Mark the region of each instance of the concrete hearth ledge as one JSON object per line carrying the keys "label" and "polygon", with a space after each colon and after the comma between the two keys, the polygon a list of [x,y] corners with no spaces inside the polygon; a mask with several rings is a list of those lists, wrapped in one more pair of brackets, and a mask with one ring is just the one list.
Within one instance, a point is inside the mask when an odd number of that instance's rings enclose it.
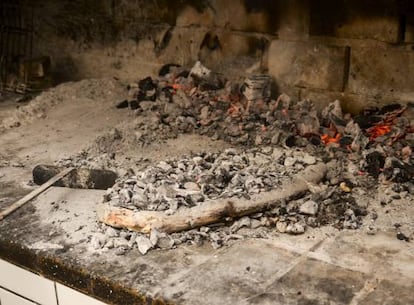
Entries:
{"label": "concrete hearth ledge", "polygon": [[[397,240],[394,232],[379,232],[375,235],[368,235],[362,231],[339,231],[329,228],[309,230],[302,236],[275,235],[269,239],[249,239],[238,241],[229,246],[216,250],[209,246],[180,246],[176,249],[165,251],[151,251],[143,257],[136,248],[120,256],[115,255],[115,249],[107,251],[93,250],[87,232],[93,232],[97,225],[94,210],[95,204],[101,200],[103,192],[62,188],[52,188],[0,223],[0,257],[46,277],[74,288],[110,304],[329,304],[414,304],[414,296],[411,291],[414,286],[414,243]],[[49,212],[57,203],[60,207],[53,213]]]}

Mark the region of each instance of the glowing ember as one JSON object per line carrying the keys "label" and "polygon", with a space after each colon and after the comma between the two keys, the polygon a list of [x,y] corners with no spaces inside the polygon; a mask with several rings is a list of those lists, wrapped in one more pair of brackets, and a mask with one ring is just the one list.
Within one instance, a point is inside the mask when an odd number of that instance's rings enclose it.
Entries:
{"label": "glowing ember", "polygon": [[172,83],[172,87],[174,90],[178,90],[181,89],[181,85],[179,84],[174,83],[173,85]]}
{"label": "glowing ember", "polygon": [[388,133],[391,131],[391,126],[389,125],[376,125],[378,126],[374,126],[368,129],[367,130],[367,131],[370,136],[370,141],[372,141],[379,137]]}
{"label": "glowing ember", "polygon": [[241,105],[240,104],[232,103],[227,111],[227,114],[232,117],[237,117],[241,115],[243,110]]}
{"label": "glowing ember", "polygon": [[326,145],[330,143],[338,143],[341,138],[341,135],[338,133],[336,133],[335,137],[331,137],[327,134],[323,134],[321,137],[322,142]]}

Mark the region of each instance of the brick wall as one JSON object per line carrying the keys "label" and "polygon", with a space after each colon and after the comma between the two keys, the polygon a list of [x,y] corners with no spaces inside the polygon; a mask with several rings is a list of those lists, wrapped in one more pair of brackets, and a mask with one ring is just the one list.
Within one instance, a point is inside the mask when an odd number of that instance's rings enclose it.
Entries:
{"label": "brick wall", "polygon": [[190,66],[198,59],[209,67],[226,73],[231,77],[243,76],[247,73],[268,72],[273,76],[279,90],[299,98],[309,98],[321,107],[335,99],[340,99],[348,110],[357,111],[368,104],[378,104],[412,100],[414,96],[414,69],[410,69],[414,62],[414,5],[408,0],[336,0],[186,0],[177,1],[157,0],[64,0],[60,1],[44,0],[36,4],[36,53],[52,55],[56,81],[90,77],[114,76],[125,79],[135,79],[156,72],[162,64],[173,62]]}

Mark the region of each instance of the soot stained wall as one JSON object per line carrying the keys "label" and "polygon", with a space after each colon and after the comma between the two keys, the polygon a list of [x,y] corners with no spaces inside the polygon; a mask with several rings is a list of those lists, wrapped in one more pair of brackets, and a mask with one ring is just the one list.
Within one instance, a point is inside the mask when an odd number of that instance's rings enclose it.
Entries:
{"label": "soot stained wall", "polygon": [[368,103],[387,103],[397,101],[407,101],[414,98],[414,69],[410,68],[414,61],[413,51],[414,33],[414,2],[407,0],[337,0],[183,0],[179,1],[157,0],[60,0],[31,0],[36,10],[36,53],[44,55],[51,55],[54,65],[56,82],[87,77],[113,76],[126,79],[136,79],[156,72],[161,65],[170,62],[191,66],[196,60],[200,60],[208,67],[226,72],[230,76],[244,75],[248,73],[268,72],[272,74],[280,89],[299,98],[309,98],[322,106],[336,98],[340,99],[350,108],[357,108]]}

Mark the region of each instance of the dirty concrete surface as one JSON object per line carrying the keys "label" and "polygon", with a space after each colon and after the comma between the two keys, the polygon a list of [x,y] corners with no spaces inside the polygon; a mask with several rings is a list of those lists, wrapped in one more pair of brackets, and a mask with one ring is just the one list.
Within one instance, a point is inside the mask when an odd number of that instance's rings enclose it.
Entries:
{"label": "dirty concrete surface", "polygon": [[[310,230],[303,235],[291,236],[275,233],[271,238],[242,240],[217,250],[208,245],[200,246],[181,246],[171,250],[152,251],[143,257],[136,248],[119,257],[112,251],[95,251],[89,239],[94,232],[100,232],[95,219],[94,207],[105,191],[78,190],[53,187],[27,206],[0,224],[2,240],[11,240],[41,256],[49,256],[74,269],[81,268],[95,278],[106,278],[113,284],[120,285],[143,295],[177,304],[370,304],[410,304],[414,301],[410,289],[414,283],[414,245],[396,239],[393,231],[382,231],[373,236],[361,231],[341,231],[328,227]],[[46,275],[106,300],[111,301],[110,295],[84,287],[76,282],[80,278],[60,275],[62,267],[55,267],[53,271],[45,269],[36,270]]]}
{"label": "dirty concrete surface", "polygon": [[[115,250],[95,249],[92,244],[93,234],[99,234],[102,226],[96,220],[95,207],[106,191],[69,189],[54,187],[0,223],[0,246],[2,258],[22,262],[4,247],[13,243],[25,249],[37,257],[36,263],[30,263],[25,266],[112,304],[134,304],[139,299],[161,300],[176,304],[413,304],[414,297],[410,290],[414,285],[414,243],[396,239],[396,223],[408,231],[413,230],[414,205],[408,200],[400,200],[385,207],[381,205],[381,191],[376,199],[369,203],[369,209],[377,214],[375,221],[376,230],[373,235],[368,229],[372,221],[368,216],[359,230],[338,230],[330,226],[308,229],[304,234],[296,236],[281,234],[275,230],[265,238],[248,238],[236,240],[217,250],[208,244],[198,245],[182,244],[173,249],[151,251],[144,257],[136,248],[120,255]],[[31,182],[31,169],[38,163],[50,163],[77,153],[94,141],[97,136],[132,116],[129,111],[114,109],[114,96],[122,93],[121,86],[116,84],[109,92],[90,98],[69,96],[56,107],[51,106],[40,119],[25,123],[20,127],[2,132],[0,136],[0,208],[6,206],[34,188]],[[198,135],[184,135],[167,141],[125,151],[119,163],[127,162],[132,156],[158,161],[173,156],[179,156],[190,151],[220,151],[229,145]],[[122,299],[122,293],[111,289],[116,286],[124,288],[137,298]],[[93,279],[105,279],[107,285],[93,285]],[[60,262],[55,269],[41,259]]]}

